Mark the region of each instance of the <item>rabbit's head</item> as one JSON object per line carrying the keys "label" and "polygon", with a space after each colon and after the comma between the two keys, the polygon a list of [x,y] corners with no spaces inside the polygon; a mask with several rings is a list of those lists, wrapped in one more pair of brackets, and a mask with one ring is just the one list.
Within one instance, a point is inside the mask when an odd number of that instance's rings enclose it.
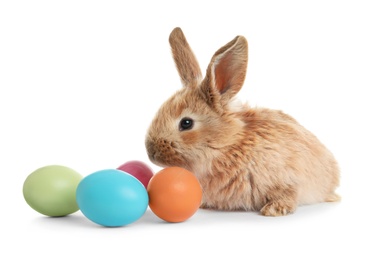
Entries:
{"label": "rabbit's head", "polygon": [[188,169],[194,169],[194,165],[205,165],[209,168],[209,163],[212,159],[222,153],[222,147],[235,144],[236,139],[240,139],[240,134],[244,123],[240,120],[239,113],[245,113],[244,106],[235,106],[234,98],[241,88],[244,82],[246,73],[248,56],[247,41],[243,36],[238,36],[218,50],[213,56],[208,66],[205,77],[203,79],[199,65],[181,29],[176,27],[171,33],[169,40],[173,56],[183,87],[168,99],[161,107],[150,125],[146,138],[146,147],[149,158],[152,162],[162,167],[171,166],[179,166]]}

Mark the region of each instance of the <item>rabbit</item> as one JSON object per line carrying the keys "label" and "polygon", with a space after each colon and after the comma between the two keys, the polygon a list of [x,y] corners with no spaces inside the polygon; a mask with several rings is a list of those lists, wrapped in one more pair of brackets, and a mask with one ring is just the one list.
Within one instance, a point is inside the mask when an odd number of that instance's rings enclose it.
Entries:
{"label": "rabbit", "polygon": [[195,174],[203,190],[203,195],[200,208],[223,211],[253,211],[265,216],[281,216],[294,213],[298,206],[324,202],[340,201],[340,196],[334,192],[339,186],[340,174],[339,165],[331,152],[311,133],[290,116],[280,110],[265,108],[251,107],[246,103],[238,102],[236,95],[242,87],[245,80],[248,60],[248,46],[246,37],[239,35],[215,52],[207,68],[205,77],[203,78],[198,62],[181,28],[175,27],[170,34],[169,41],[173,58],[182,83],[183,87],[162,104],[146,131],[145,142],[147,154],[151,162],[161,167],[179,166]]}

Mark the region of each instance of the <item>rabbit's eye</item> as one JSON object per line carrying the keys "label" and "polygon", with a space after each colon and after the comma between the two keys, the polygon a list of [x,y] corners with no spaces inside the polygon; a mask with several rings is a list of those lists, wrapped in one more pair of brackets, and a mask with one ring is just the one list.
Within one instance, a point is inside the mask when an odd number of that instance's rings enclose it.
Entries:
{"label": "rabbit's eye", "polygon": [[194,123],[192,119],[190,118],[185,118],[181,119],[181,120],[179,124],[179,130],[182,131],[188,130],[192,129]]}

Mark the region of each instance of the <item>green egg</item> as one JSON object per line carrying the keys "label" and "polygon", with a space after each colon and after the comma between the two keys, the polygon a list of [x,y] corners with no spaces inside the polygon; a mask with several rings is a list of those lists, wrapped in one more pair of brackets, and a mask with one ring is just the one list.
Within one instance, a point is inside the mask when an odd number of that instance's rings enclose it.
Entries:
{"label": "green egg", "polygon": [[64,166],[56,165],[50,165],[38,169],[31,173],[26,179],[23,186],[23,196],[29,206],[36,211],[46,216],[57,217],[65,216],[73,213],[79,210],[76,200],[76,189],[83,177],[79,173],[72,169]]}

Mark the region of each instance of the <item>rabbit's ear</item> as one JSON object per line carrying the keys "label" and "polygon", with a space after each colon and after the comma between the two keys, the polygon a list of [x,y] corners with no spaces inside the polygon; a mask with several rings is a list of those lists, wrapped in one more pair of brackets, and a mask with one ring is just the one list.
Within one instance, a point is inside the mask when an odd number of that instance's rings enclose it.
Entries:
{"label": "rabbit's ear", "polygon": [[182,31],[179,27],[176,27],[171,33],[169,37],[169,41],[171,48],[175,64],[182,82],[183,86],[195,87],[202,81],[202,76],[199,64],[185,37]]}
{"label": "rabbit's ear", "polygon": [[214,54],[208,67],[206,76],[201,86],[205,95],[211,103],[215,103],[219,102],[222,104],[229,102],[240,90],[245,81],[248,59],[248,47],[247,40],[242,36],[238,36],[221,48]]}

